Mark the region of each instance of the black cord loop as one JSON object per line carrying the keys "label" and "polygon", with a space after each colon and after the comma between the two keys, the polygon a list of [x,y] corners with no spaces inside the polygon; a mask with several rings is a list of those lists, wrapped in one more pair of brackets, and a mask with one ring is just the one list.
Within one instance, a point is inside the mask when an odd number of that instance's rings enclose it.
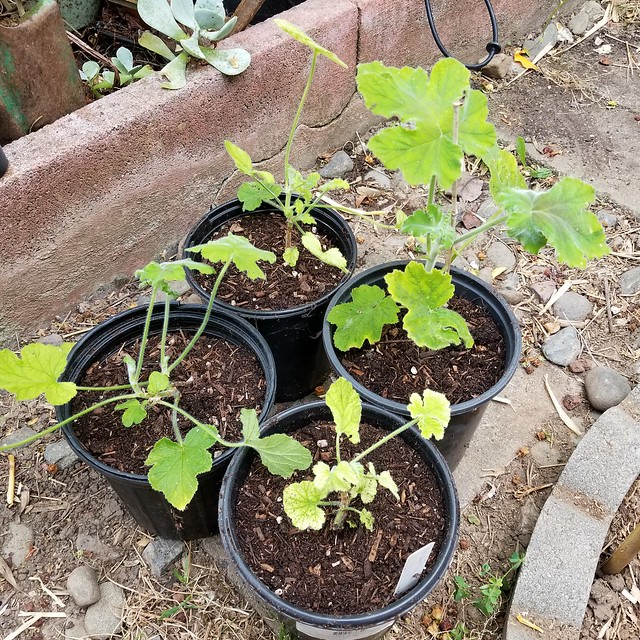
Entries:
{"label": "black cord loop", "polygon": [[[484,0],[490,19],[492,31],[492,41],[487,44],[486,48],[488,55],[483,61],[476,64],[465,64],[466,68],[470,70],[480,70],[490,62],[496,54],[501,53],[501,47],[498,42],[498,29],[497,20],[490,0]],[[445,57],[452,57],[447,50],[440,39],[436,28],[431,6],[431,0],[425,0],[426,11],[429,24],[435,42],[439,49]]]}

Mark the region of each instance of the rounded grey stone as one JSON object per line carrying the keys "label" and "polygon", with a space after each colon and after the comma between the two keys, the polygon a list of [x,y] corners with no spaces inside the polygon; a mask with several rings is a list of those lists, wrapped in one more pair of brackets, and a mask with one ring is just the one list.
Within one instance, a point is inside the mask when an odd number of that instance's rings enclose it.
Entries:
{"label": "rounded grey stone", "polygon": [[105,640],[116,634],[120,630],[122,622],[122,616],[125,600],[122,589],[116,585],[110,582],[106,582],[100,585],[100,599],[89,607],[86,612],[84,623],[87,634],[93,638],[100,640]]}
{"label": "rounded grey stone", "polygon": [[168,282],[171,289],[177,296],[181,296],[187,293],[191,288],[189,284],[186,280],[176,280]]}
{"label": "rounded grey stone", "polygon": [[45,461],[49,464],[55,464],[60,469],[65,469],[70,467],[78,460],[78,456],[74,452],[65,440],[61,440],[50,444],[45,449],[44,455]]}
{"label": "rounded grey stone", "polygon": [[530,288],[535,294],[541,303],[546,303],[552,296],[556,291],[556,284],[549,280],[545,280],[532,283]]}
{"label": "rounded grey stone", "polygon": [[100,599],[101,593],[97,575],[94,569],[86,565],[82,565],[73,570],[69,575],[67,579],[67,590],[76,604],[80,607],[85,607],[93,604]]}
{"label": "rounded grey stone", "polygon": [[82,620],[76,620],[72,626],[65,630],[64,640],[85,640],[88,636],[86,629]]}
{"label": "rounded grey stone", "polygon": [[326,165],[319,170],[320,175],[325,178],[340,178],[353,169],[354,165],[353,161],[345,151],[339,150],[334,154]]}
{"label": "rounded grey stone", "polygon": [[621,403],[627,396],[631,392],[631,388],[626,378],[618,372],[608,367],[598,367],[588,372],[585,378],[585,389],[587,397],[592,407],[600,411],[604,411]]}
{"label": "rounded grey stone", "polygon": [[63,344],[64,340],[61,335],[57,334],[51,334],[40,337],[36,341],[41,344],[56,346],[59,346]]}
{"label": "rounded grey stone", "polygon": [[12,567],[16,568],[22,566],[26,561],[33,548],[34,536],[32,529],[25,524],[13,522],[9,524],[9,530],[2,548],[2,554],[4,558],[10,557]]}
{"label": "rounded grey stone", "polygon": [[503,288],[498,290],[500,294],[508,303],[512,305],[516,305],[523,301],[525,297],[523,293],[517,290],[507,288]]}
{"label": "rounded grey stone", "polygon": [[632,295],[638,293],[640,290],[640,267],[637,267],[623,273],[620,277],[620,292],[625,295]]}
{"label": "rounded grey stone", "polygon": [[555,334],[549,337],[542,347],[543,354],[546,359],[555,364],[562,366],[566,366],[578,356],[580,352],[580,341],[575,327],[566,327]]}
{"label": "rounded grey stone", "polygon": [[197,294],[193,293],[189,295],[184,299],[184,303],[193,304],[203,304],[203,299]]}
{"label": "rounded grey stone", "polygon": [[28,427],[21,427],[11,433],[0,440],[0,445],[4,446],[11,445],[26,439],[35,435],[36,433],[34,430]]}
{"label": "rounded grey stone", "polygon": [[384,173],[378,170],[370,170],[365,174],[364,179],[364,183],[374,183],[382,189],[387,190],[391,189],[391,179]]}
{"label": "rounded grey stone", "polygon": [[146,546],[142,554],[143,558],[148,565],[152,574],[157,577],[161,575],[165,569],[179,557],[184,548],[184,542],[177,540],[172,540],[160,538],[156,538]]}
{"label": "rounded grey stone", "polygon": [[487,258],[496,268],[500,267],[504,268],[508,271],[512,270],[516,265],[516,258],[514,254],[504,243],[496,241],[494,242],[487,248],[486,253]]}
{"label": "rounded grey stone", "polygon": [[571,321],[583,321],[590,315],[593,309],[593,305],[589,299],[582,295],[568,290],[553,306],[554,313],[557,318],[564,319]]}
{"label": "rounded grey stone", "polygon": [[580,11],[568,22],[568,27],[573,34],[579,36],[583,34],[587,29],[589,25],[590,19],[588,13],[584,11]]}
{"label": "rounded grey stone", "polygon": [[615,228],[618,224],[618,217],[609,211],[605,210],[601,210],[597,213],[597,217],[603,226],[610,228]]}

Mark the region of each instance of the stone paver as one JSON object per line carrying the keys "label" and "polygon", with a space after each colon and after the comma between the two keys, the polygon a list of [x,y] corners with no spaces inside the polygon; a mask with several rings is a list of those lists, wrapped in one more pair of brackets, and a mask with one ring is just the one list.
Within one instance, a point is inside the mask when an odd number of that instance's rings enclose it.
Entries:
{"label": "stone paver", "polygon": [[608,410],[594,424],[577,446],[546,503],[536,524],[514,592],[503,636],[504,640],[528,640],[539,635],[516,620],[517,613],[533,620],[544,629],[567,624],[560,637],[569,640],[578,638],[599,557],[612,519],[629,488],[640,473],[640,388],[635,388],[621,405]]}

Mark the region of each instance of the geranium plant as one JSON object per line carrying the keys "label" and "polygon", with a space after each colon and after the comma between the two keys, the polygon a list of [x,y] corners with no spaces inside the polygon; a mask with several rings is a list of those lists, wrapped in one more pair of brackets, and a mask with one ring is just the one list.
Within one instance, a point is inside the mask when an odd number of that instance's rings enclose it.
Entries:
{"label": "geranium plant", "polygon": [[342,459],[340,445],[343,435],[354,444],[360,443],[361,400],[352,385],[345,378],[340,378],[327,390],[326,403],[332,414],[335,431],[335,463],[331,466],[322,461],[317,462],[312,469],[314,478],[290,484],[284,489],[282,506],[296,528],[319,530],[325,525],[328,510],[333,514],[332,528],[337,531],[343,528],[350,514],[355,514],[362,525],[371,531],[374,523],[373,515],[365,506],[375,499],[379,487],[383,487],[399,500],[398,489],[389,471],[376,469],[370,461],[365,468],[363,461],[369,454],[414,425],[418,427],[424,438],[442,439],[450,418],[449,402],[444,395],[427,389],[421,397],[417,392],[412,394],[407,408],[412,420],[385,435],[372,445],[349,460]]}
{"label": "geranium plant", "polygon": [[[495,128],[487,119],[488,111],[486,95],[471,88],[469,71],[458,61],[448,58],[435,63],[430,76],[421,68],[393,68],[377,62],[358,65],[357,85],[367,107],[375,114],[397,119],[396,123],[376,133],[369,142],[369,150],[390,170],[400,169],[409,185],[426,185],[428,190],[427,206],[408,215],[399,213],[394,228],[413,237],[424,260],[410,262],[404,270],[395,270],[385,276],[387,290],[366,285],[354,289],[351,302],[336,306],[327,318],[335,326],[334,345],[343,351],[379,340],[385,324],[395,324],[401,311],[405,311],[403,325],[409,337],[420,347],[435,349],[462,343],[467,347],[473,346],[473,339],[462,316],[444,307],[455,292],[448,269],[456,256],[480,234],[505,224],[507,235],[520,241],[524,249],[534,254],[548,244],[555,249],[558,260],[572,267],[585,268],[588,259],[601,257],[609,252],[602,226],[588,207],[595,197],[595,188],[577,179],[564,177],[546,191],[529,189],[513,155],[498,147]],[[478,227],[461,234],[457,233],[457,184],[462,175],[465,156],[474,156],[483,160],[491,174],[489,188],[498,211]],[[436,201],[438,189],[451,190],[451,206],[447,208]],[[444,256],[444,267],[435,269],[438,256]],[[342,211],[358,212],[341,206]]]}
{"label": "geranium plant", "polygon": [[[0,387],[14,394],[17,400],[28,400],[43,395],[50,404],[62,405],[71,401],[78,393],[96,391],[111,395],[44,430],[17,443],[1,446],[0,451],[12,449],[36,440],[85,415],[108,406],[121,413],[123,429],[143,423],[151,407],[163,407],[170,411],[174,440],[164,437],[157,441],[149,453],[146,462],[149,466],[148,479],[153,488],[163,493],[168,501],[180,511],[187,506],[197,489],[197,476],[211,469],[213,461],[210,449],[215,444],[227,447],[250,447],[256,450],[270,472],[287,478],[297,469],[306,469],[311,463],[311,455],[304,447],[288,436],[280,434],[260,438],[256,410],[241,410],[243,441],[230,443],[221,437],[215,424],[203,423],[180,407],[181,393],[171,380],[171,374],[190,352],[202,335],[209,320],[217,291],[231,263],[252,279],[265,277],[258,261],[274,262],[275,254],[256,248],[245,238],[231,234],[202,246],[211,262],[221,264],[202,323],[182,352],[172,362],[166,354],[171,305],[165,302],[160,345],[159,367],[142,380],[143,365],[152,315],[158,294],[174,295],[170,283],[185,279],[185,268],[196,269],[205,273],[215,273],[212,266],[188,259],[172,262],[152,262],[135,273],[142,285],[151,287],[150,301],[136,359],[126,354],[122,360],[127,369],[128,384],[101,388],[79,386],[73,382],[58,381],[67,364],[67,357],[73,345],[69,343],[57,346],[34,343],[24,346],[19,355],[8,349],[0,350]],[[193,426],[183,437],[178,423],[178,415],[185,419]]]}
{"label": "geranium plant", "polygon": [[283,259],[292,269],[297,264],[300,249],[292,243],[292,231],[295,227],[300,233],[303,247],[322,261],[346,272],[347,261],[337,248],[323,249],[320,240],[308,227],[316,223],[311,213],[326,193],[336,189],[349,189],[349,183],[340,179],[330,180],[319,186],[321,175],[315,172],[305,177],[290,164],[291,150],[302,112],[314,78],[318,57],[323,56],[340,66],[346,68],[346,64],[333,53],[320,45],[298,28],[282,19],[273,19],[279,28],[312,51],[312,57],[306,84],[293,120],[285,149],[284,160],[284,183],[279,185],[271,173],[255,169],[248,153],[229,141],[225,141],[225,148],[232,158],[238,170],[253,180],[240,186],[237,196],[242,203],[244,211],[254,211],[264,203],[282,212],[286,218],[285,247]]}

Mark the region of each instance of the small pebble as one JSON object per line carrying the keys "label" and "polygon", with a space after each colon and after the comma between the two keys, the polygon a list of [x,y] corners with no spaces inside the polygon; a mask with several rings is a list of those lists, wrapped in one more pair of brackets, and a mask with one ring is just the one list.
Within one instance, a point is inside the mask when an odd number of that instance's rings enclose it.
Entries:
{"label": "small pebble", "polygon": [[49,464],[54,464],[61,470],[66,469],[74,465],[78,458],[78,457],[69,445],[66,440],[60,440],[50,444],[45,449],[44,455],[45,461]]}
{"label": "small pebble", "polygon": [[624,272],[620,277],[620,292],[624,295],[634,295],[640,291],[640,266]]}
{"label": "small pebble", "polygon": [[64,339],[58,334],[52,334],[44,336],[37,339],[37,342],[41,344],[56,346],[60,346],[64,343]]}
{"label": "small pebble", "polygon": [[320,175],[325,178],[342,178],[347,173],[351,171],[354,167],[353,161],[345,151],[339,150],[334,154],[326,165],[319,170]]}
{"label": "small pebble", "polygon": [[541,303],[546,304],[555,292],[556,290],[556,286],[554,282],[547,280],[532,283],[530,287]]}
{"label": "small pebble", "polygon": [[486,250],[487,261],[488,260],[497,268],[501,267],[510,272],[516,265],[516,258],[513,252],[503,242],[495,241]]}
{"label": "small pebble", "polygon": [[554,313],[557,318],[577,322],[585,320],[591,313],[593,309],[593,305],[588,298],[572,291],[567,291],[553,306]]}
{"label": "small pebble", "polygon": [[546,359],[555,364],[562,366],[566,366],[571,362],[577,358],[580,352],[580,341],[575,327],[566,327],[548,338],[542,348],[543,353]]}
{"label": "small pebble", "polygon": [[171,564],[180,556],[184,549],[184,542],[177,540],[170,540],[162,538],[156,538],[146,546],[142,554],[143,558],[148,565],[151,573],[158,578],[167,568]]}
{"label": "small pebble", "polygon": [[600,210],[597,214],[598,219],[604,227],[610,228],[612,229],[618,226],[618,218],[614,214],[609,211],[605,210]]}
{"label": "small pebble", "polygon": [[100,599],[88,608],[85,616],[84,623],[87,635],[95,639],[104,640],[110,638],[120,630],[122,623],[122,615],[125,603],[124,593],[121,588],[111,582],[106,582],[100,585]]}
{"label": "small pebble", "polygon": [[588,400],[593,408],[600,411],[604,411],[621,403],[627,396],[631,392],[631,388],[626,378],[618,372],[608,367],[597,367],[588,372],[585,378],[585,389]]}
{"label": "small pebble", "polygon": [[97,575],[95,571],[92,567],[86,565],[82,565],[73,570],[69,575],[67,579],[67,590],[78,607],[85,607],[93,604],[99,600],[101,596],[100,588]]}
{"label": "small pebble", "polygon": [[507,288],[503,288],[498,290],[499,294],[510,304],[515,306],[516,305],[523,301],[525,296],[522,292],[512,289]]}
{"label": "small pebble", "polygon": [[513,65],[512,57],[502,53],[500,53],[495,55],[491,61],[481,69],[481,73],[489,78],[498,79],[503,79],[511,72]]}
{"label": "small pebble", "polygon": [[391,190],[391,179],[384,173],[378,170],[371,170],[365,174],[364,179],[364,183],[375,183],[379,187],[384,190]]}

